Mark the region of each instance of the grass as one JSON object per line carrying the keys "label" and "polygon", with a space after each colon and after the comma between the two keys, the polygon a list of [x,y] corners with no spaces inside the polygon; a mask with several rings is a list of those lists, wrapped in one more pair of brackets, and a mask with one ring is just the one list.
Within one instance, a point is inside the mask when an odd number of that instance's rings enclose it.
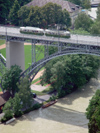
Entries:
{"label": "grass", "polygon": [[[25,69],[26,69],[31,65],[32,61],[32,56],[31,58],[32,52],[32,46],[30,45],[26,45],[24,46],[25,58]],[[44,46],[38,45],[36,45],[36,61],[38,61],[43,58],[44,58]],[[41,51],[42,49],[42,53]],[[33,49],[33,51],[34,51],[34,50]],[[34,56],[34,53],[33,54]]]}
{"label": "grass", "polygon": [[[26,45],[24,46],[25,60],[25,69],[26,69],[31,65],[32,61],[32,56],[31,58],[32,52],[32,46],[30,45]],[[44,58],[44,46],[38,45],[36,45],[36,61],[40,60],[40,59]],[[1,48],[0,53],[2,53],[2,54],[6,59],[6,48],[2,49]],[[42,53],[41,51],[42,49]],[[33,49],[33,51],[34,51],[34,50]]]}
{"label": "grass", "polygon": [[0,87],[0,92],[2,92],[2,89]]}
{"label": "grass", "polygon": [[41,92],[33,90],[30,90],[34,93],[37,93],[35,94],[42,96],[40,95],[44,95],[50,92],[51,90],[51,86],[48,87],[44,90]]}
{"label": "grass", "polygon": [[40,80],[40,78],[39,78],[35,79],[35,80],[30,83],[33,84]]}
{"label": "grass", "polygon": [[5,40],[0,40],[0,45],[5,44]]}

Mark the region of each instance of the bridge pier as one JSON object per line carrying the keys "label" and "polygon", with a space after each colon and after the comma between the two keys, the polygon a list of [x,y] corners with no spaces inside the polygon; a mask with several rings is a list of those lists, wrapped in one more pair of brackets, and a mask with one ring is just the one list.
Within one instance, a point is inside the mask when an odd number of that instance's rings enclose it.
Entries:
{"label": "bridge pier", "polygon": [[6,64],[7,68],[10,68],[11,66],[16,64],[16,65],[20,66],[23,71],[25,70],[25,66],[24,51],[24,44],[25,43],[21,42],[7,41],[6,44],[6,57],[7,63]]}

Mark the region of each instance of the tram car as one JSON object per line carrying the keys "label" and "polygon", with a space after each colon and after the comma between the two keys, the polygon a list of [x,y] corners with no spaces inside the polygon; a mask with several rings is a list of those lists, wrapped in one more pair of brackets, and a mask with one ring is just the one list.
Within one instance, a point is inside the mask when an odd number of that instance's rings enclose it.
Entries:
{"label": "tram car", "polygon": [[28,27],[20,27],[20,33],[30,34],[39,35],[51,36],[56,37],[66,38],[70,38],[70,32],[68,31],[52,30],[46,29],[45,30],[37,27],[30,27],[26,26]]}

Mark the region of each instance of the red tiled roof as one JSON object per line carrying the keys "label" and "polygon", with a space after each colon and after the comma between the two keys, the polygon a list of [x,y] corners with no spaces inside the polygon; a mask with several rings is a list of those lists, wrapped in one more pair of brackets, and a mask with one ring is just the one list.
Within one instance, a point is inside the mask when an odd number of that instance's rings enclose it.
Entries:
{"label": "red tiled roof", "polygon": [[9,99],[11,97],[12,97],[10,93],[10,91],[9,93],[8,91],[0,95],[0,106],[4,105]]}
{"label": "red tiled roof", "polygon": [[[66,9],[69,13],[70,11],[70,13],[75,11],[81,9],[81,7],[74,4],[68,1],[60,0],[34,0],[32,1],[26,5],[29,6],[36,6],[41,7],[45,5],[50,2],[55,3],[59,5],[61,5],[62,9]],[[72,9],[73,8],[75,9]]]}

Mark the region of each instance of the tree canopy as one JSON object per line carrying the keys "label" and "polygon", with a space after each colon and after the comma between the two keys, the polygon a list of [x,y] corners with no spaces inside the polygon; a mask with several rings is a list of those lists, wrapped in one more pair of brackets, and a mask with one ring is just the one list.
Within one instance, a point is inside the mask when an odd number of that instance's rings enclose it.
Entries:
{"label": "tree canopy", "polygon": [[69,55],[71,56],[63,56],[63,58],[61,58],[61,57],[51,61],[46,65],[44,73],[41,77],[41,83],[42,85],[46,83],[51,84],[52,88],[56,89],[59,93],[60,90],[61,92],[64,91],[67,93],[69,93],[76,89],[81,87],[83,85],[90,80],[91,77],[96,77],[96,70],[99,66],[99,59],[92,56],[73,55]]}
{"label": "tree canopy", "polygon": [[15,92],[18,92],[17,82],[19,81],[19,78],[22,71],[19,66],[15,65],[13,66],[11,66],[11,68],[7,70],[6,71],[4,75],[2,77],[2,86],[3,90],[7,90],[10,91],[14,96]]}
{"label": "tree canopy", "polygon": [[89,119],[88,127],[89,129],[89,133],[99,133],[100,131],[100,90],[97,90],[96,92],[90,101],[88,106],[86,110],[86,115],[87,119]]}
{"label": "tree canopy", "polygon": [[89,31],[91,26],[93,23],[93,22],[89,16],[88,16],[84,13],[80,13],[76,19],[75,22],[75,29],[77,29],[81,28],[86,31]]}

